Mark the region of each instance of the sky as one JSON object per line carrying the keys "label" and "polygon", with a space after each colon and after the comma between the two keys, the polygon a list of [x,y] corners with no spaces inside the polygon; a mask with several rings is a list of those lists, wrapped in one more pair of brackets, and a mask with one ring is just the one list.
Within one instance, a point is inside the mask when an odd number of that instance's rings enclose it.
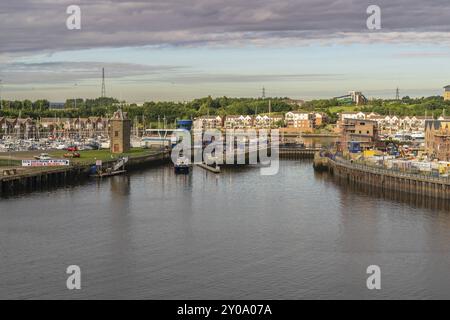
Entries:
{"label": "sky", "polygon": [[[260,97],[264,86],[267,95],[305,99],[330,98],[346,94],[350,90],[362,91],[367,97],[394,98],[398,86],[401,95],[416,97],[442,94],[442,87],[450,83],[450,0],[440,0],[211,0],[2,0],[0,4],[0,65],[1,95],[3,99],[47,99],[56,102],[76,97],[95,98],[101,95],[101,70],[105,67],[107,95],[137,103],[154,100],[183,101],[205,96]],[[81,8],[81,30],[69,30],[65,24],[69,16],[66,11],[72,4]],[[369,5],[377,5],[381,10],[381,30],[369,30],[366,22],[370,15],[366,12]]]}

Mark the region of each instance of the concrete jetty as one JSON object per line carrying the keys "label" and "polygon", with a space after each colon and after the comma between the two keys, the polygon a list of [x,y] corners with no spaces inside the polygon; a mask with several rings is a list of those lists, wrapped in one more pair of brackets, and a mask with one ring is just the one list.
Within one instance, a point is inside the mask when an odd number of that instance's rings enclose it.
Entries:
{"label": "concrete jetty", "polygon": [[217,174],[221,172],[220,167],[216,166],[218,167],[213,167],[203,163],[198,163],[200,164],[196,164],[197,166],[206,170]]}

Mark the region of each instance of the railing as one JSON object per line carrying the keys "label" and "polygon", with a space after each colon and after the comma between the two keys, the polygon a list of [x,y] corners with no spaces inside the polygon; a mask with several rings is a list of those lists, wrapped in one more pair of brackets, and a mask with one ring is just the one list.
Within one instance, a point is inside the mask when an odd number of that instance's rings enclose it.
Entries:
{"label": "railing", "polygon": [[351,162],[347,160],[340,158],[336,157],[329,159],[349,169],[357,169],[362,171],[376,174],[387,175],[402,178],[408,178],[414,180],[425,180],[428,182],[432,182],[446,184],[450,184],[450,177],[439,177],[428,175],[409,172],[402,171],[394,169],[386,169],[359,163],[355,162]]}
{"label": "railing", "polygon": [[309,152],[313,153],[317,152],[321,150],[320,148],[302,148],[288,147],[284,147],[280,145],[279,149],[281,153],[282,151],[289,152],[296,152],[305,153]]}

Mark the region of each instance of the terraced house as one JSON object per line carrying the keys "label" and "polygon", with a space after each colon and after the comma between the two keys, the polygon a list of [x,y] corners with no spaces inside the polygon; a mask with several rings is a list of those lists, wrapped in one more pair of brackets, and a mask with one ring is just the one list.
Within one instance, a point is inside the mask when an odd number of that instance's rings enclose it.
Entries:
{"label": "terraced house", "polygon": [[37,125],[40,131],[56,135],[69,135],[80,134],[83,136],[89,136],[91,137],[97,134],[107,134],[109,122],[107,118],[99,117],[90,117],[88,118],[42,118],[36,121]]}
{"label": "terraced house", "polygon": [[212,115],[214,116],[204,116],[194,119],[194,125],[193,125],[195,129],[219,129],[223,128],[224,122],[223,124],[223,119],[222,117],[217,115]]}
{"label": "terraced house", "polygon": [[254,119],[252,116],[246,115],[229,115],[225,117],[224,127],[227,129],[241,129],[252,128],[254,125]]}
{"label": "terraced house", "polygon": [[13,136],[22,139],[27,139],[34,136],[36,130],[36,126],[34,121],[30,118],[12,118],[0,117],[0,137],[9,136]]}

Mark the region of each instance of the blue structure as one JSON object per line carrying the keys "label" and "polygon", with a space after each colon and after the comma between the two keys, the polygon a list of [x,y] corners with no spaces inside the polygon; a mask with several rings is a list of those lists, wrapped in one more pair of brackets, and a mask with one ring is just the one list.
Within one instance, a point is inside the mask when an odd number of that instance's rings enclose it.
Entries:
{"label": "blue structure", "polygon": [[191,120],[177,120],[177,129],[184,129],[189,131],[191,130],[193,125],[193,121]]}
{"label": "blue structure", "polygon": [[350,153],[358,153],[362,151],[361,145],[360,142],[353,142],[353,141],[348,143],[348,148]]}

